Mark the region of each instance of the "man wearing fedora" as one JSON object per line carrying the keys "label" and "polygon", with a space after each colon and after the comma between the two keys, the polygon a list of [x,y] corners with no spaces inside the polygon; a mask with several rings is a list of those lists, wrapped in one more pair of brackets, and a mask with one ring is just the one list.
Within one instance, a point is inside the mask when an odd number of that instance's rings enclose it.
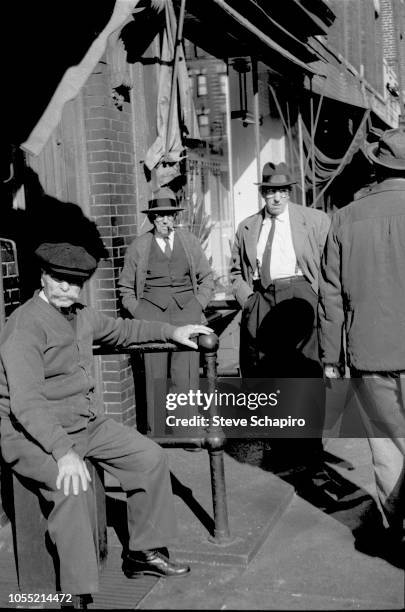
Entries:
{"label": "man wearing fedora", "polygon": [[176,534],[176,521],[167,460],[162,449],[132,428],[128,428],[99,413],[92,374],[93,360],[92,343],[124,348],[136,342],[172,340],[197,349],[190,335],[210,333],[210,329],[201,325],[173,326],[167,323],[113,319],[79,302],[81,287],[96,269],[97,261],[84,247],[67,243],[42,243],[36,251],[41,268],[41,287],[32,298],[14,311],[3,329],[0,340],[0,403],[1,449],[3,458],[24,482],[35,483],[48,521],[48,533],[58,552],[61,591],[80,596],[98,591],[98,568],[88,509],[87,493],[90,476],[84,458],[89,457],[118,479],[127,495],[129,548],[124,555],[123,570],[129,579],[148,574],[164,577],[178,577],[188,573],[189,568],[169,559],[166,547]]}
{"label": "man wearing fedora", "polygon": [[366,194],[338,211],[334,214],[322,261],[320,289],[319,315],[321,356],[326,378],[340,378],[348,365],[350,369],[352,381],[360,399],[364,424],[371,450],[378,496],[386,526],[396,542],[404,544],[405,438],[405,267],[405,133],[402,128],[385,131],[378,143],[369,144],[368,153],[375,169],[376,183]]}
{"label": "man wearing fedora", "polygon": [[[212,270],[196,236],[187,230],[175,227],[176,214],[183,209],[178,206],[174,192],[167,187],[163,187],[154,193],[147,210],[141,211],[147,213],[153,229],[135,239],[127,249],[123,269],[118,283],[123,306],[134,318],[167,322],[173,325],[181,325],[187,323],[200,323],[205,321],[203,313],[212,295],[214,286]],[[191,352],[178,352],[170,355],[164,354],[145,354],[145,365],[148,405],[163,413],[164,409],[159,396],[157,381],[163,381],[170,377],[173,393],[199,388],[199,354]],[[189,410],[185,407],[185,414]]]}
{"label": "man wearing fedora", "polygon": [[[264,207],[257,213],[243,220],[238,227],[232,253],[231,279],[235,296],[242,308],[240,363],[242,376],[256,376],[263,357],[263,344],[267,343],[267,360],[272,362],[268,369],[268,376],[273,376],[274,369],[281,370],[280,353],[283,349],[283,335],[287,331],[279,327],[267,330],[266,339],[260,333],[262,324],[271,320],[270,313],[275,307],[293,299],[302,301],[292,304],[309,303],[312,314],[312,321],[309,327],[307,316],[305,333],[298,348],[311,361],[317,361],[317,341],[314,329],[314,313],[317,303],[319,265],[330,222],[328,216],[322,211],[298,205],[290,201],[291,187],[294,183],[285,164],[281,163],[277,166],[267,162],[263,170],[263,181],[258,185],[264,201]],[[291,317],[291,307],[290,303],[290,324],[297,324]],[[292,376],[291,370],[284,375]]]}
{"label": "man wearing fedora", "polygon": [[[316,319],[319,264],[330,223],[328,215],[319,210],[298,205],[290,201],[291,188],[294,182],[285,163],[274,165],[267,162],[263,169],[262,182],[258,185],[265,205],[260,211],[242,221],[238,227],[232,252],[231,279],[235,296],[242,308],[240,340],[240,364],[242,376],[248,378],[291,377],[315,377],[323,374],[319,364]],[[320,448],[318,440],[311,446]]]}

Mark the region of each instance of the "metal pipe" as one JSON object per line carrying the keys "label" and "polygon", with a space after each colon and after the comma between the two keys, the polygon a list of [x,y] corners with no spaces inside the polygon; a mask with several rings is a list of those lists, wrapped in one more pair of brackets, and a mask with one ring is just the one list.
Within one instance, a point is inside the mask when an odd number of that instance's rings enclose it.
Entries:
{"label": "metal pipe", "polygon": [[[316,199],[316,188],[315,165],[315,133],[314,120],[313,97],[311,91],[310,104],[310,110],[311,132],[311,151],[312,173],[312,204],[314,204]],[[312,89],[312,84],[311,87]]]}
{"label": "metal pipe", "polygon": [[214,2],[220,6],[223,10],[229,14],[249,31],[255,35],[263,43],[303,69],[307,73],[314,74],[318,74],[318,73],[275,42],[268,36],[263,33],[260,29],[253,25],[250,21],[245,18],[236,10],[231,7],[223,0],[214,0]]}
{"label": "metal pipe", "polygon": [[302,119],[301,112],[299,109],[298,114],[298,127],[299,151],[300,173],[300,178],[302,194],[302,206],[306,206],[305,182],[304,163],[303,139],[302,128]]}
{"label": "metal pipe", "polygon": [[[257,58],[251,58],[252,66],[253,101],[254,125],[256,160],[257,182],[261,183],[261,152],[260,131],[260,127],[259,86],[257,64]],[[260,190],[258,190],[258,210],[260,210],[262,206]]]}

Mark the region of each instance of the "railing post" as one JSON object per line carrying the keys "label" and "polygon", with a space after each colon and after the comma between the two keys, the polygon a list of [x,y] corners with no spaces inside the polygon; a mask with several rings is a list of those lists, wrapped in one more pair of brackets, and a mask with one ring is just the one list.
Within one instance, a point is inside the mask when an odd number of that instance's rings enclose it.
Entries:
{"label": "railing post", "polygon": [[[224,451],[225,437],[221,428],[216,426],[212,425],[212,418],[217,412],[215,402],[211,402],[210,410],[209,414],[210,418],[210,423],[204,445],[208,451],[210,463],[212,495],[213,502],[214,524],[214,534],[213,541],[218,544],[224,544],[229,543],[230,535],[228,516],[225,478],[224,463]],[[204,356],[205,364],[205,369],[208,385],[208,393],[214,393],[217,385],[217,353],[219,342],[218,337],[214,334],[202,335],[199,338],[199,347]]]}

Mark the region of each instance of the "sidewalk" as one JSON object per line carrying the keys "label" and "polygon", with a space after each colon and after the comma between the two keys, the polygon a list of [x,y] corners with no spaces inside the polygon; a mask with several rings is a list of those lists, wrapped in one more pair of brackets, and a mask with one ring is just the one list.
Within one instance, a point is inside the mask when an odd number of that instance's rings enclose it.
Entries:
{"label": "sidewalk", "polygon": [[[204,452],[192,453],[179,449],[167,449],[172,471],[180,535],[171,549],[172,557],[191,563],[192,574],[177,580],[165,580],[147,576],[138,580],[127,580],[121,571],[121,546],[118,539],[125,512],[122,493],[109,486],[109,554],[106,568],[101,575],[101,589],[89,609],[178,609],[335,610],[404,609],[404,573],[393,562],[356,551],[353,532],[375,511],[375,493],[367,441],[360,439],[334,439],[328,441],[325,454],[326,468],[311,485],[288,472],[272,473],[263,465],[263,449],[259,442],[232,441],[225,456],[225,466],[231,538],[227,544],[219,546],[213,543],[209,535],[212,525],[212,508],[208,454]],[[13,556],[10,528],[0,529],[0,603],[2,607],[17,607],[9,603],[9,593],[18,593]]]}
{"label": "sidewalk", "polygon": [[[313,489],[307,487],[299,494],[295,494],[287,473],[282,479],[260,467],[260,449],[254,447],[250,454],[245,449],[237,459],[227,456],[225,464],[231,532],[235,540],[228,546],[219,547],[209,543],[200,522],[181,500],[177,500],[180,534],[177,546],[172,549],[173,555],[192,564],[192,575],[180,580],[160,580],[137,606],[142,609],[280,609],[284,610],[371,609],[404,609],[404,572],[382,558],[361,553],[355,549],[353,531],[362,523],[366,514],[375,511],[375,493],[367,442],[359,439],[334,439],[328,441],[326,473],[320,476]],[[201,453],[187,453],[182,450],[169,450],[172,469],[178,479],[191,488],[198,501],[211,515],[208,461]]]}

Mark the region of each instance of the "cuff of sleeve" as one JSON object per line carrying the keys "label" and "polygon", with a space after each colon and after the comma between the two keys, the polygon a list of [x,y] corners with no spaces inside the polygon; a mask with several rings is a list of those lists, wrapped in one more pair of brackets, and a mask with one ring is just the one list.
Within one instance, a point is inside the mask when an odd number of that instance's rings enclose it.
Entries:
{"label": "cuff of sleeve", "polygon": [[74,443],[69,440],[65,442],[60,444],[57,448],[52,451],[52,454],[55,460],[57,461],[66,454],[74,447]]}
{"label": "cuff of sleeve", "polygon": [[174,326],[168,323],[166,323],[162,325],[162,340],[166,341],[170,341],[173,337],[173,333],[176,328],[176,326]]}

